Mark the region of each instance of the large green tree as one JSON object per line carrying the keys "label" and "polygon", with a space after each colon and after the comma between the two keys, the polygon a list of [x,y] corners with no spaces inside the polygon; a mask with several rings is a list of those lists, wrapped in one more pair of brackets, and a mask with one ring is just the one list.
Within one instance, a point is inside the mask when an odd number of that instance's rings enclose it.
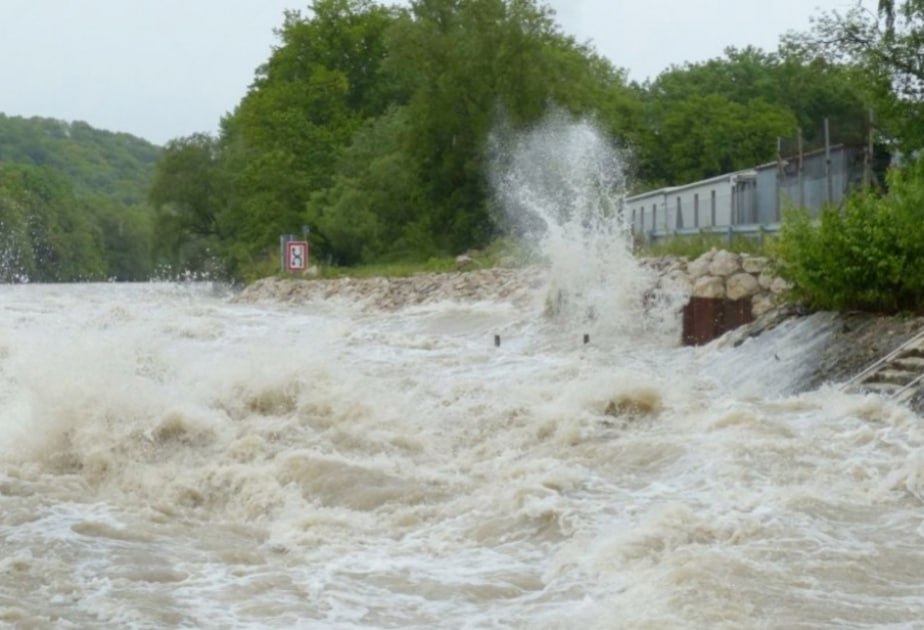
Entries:
{"label": "large green tree", "polygon": [[647,124],[640,130],[639,142],[639,177],[648,183],[677,184],[749,167],[776,159],[778,137],[794,139],[801,128],[807,145],[820,144],[823,140],[824,120],[828,118],[839,142],[861,142],[864,136],[867,107],[861,87],[863,80],[854,69],[793,48],[771,53],[750,47],[743,49],[727,49],[724,57],[670,68],[642,88]]}
{"label": "large green tree", "polygon": [[220,243],[219,218],[227,199],[225,182],[222,176],[217,139],[205,134],[195,134],[173,140],[168,143],[158,164],[149,197],[157,212],[155,224],[156,242],[153,252],[159,269],[177,272],[188,270],[204,270],[214,266],[214,260],[220,256]]}
{"label": "large green tree", "polygon": [[[381,68],[381,80],[390,84],[391,109],[356,134],[340,159],[334,186],[311,198],[308,220],[319,227],[320,243],[342,262],[456,252],[485,243],[503,228],[491,208],[487,168],[487,149],[490,130],[500,123],[520,128],[537,120],[554,103],[576,112],[597,111],[615,92],[631,93],[625,84],[625,74],[559,31],[549,9],[530,0],[419,0],[411,2],[410,10],[397,14],[385,37],[387,56]],[[618,107],[613,107],[606,122],[616,122]]]}
{"label": "large green tree", "polygon": [[834,11],[818,15],[811,32],[787,36],[786,44],[791,49],[822,57],[832,62],[851,65],[862,72],[863,80],[856,85],[876,112],[879,129],[892,143],[909,152],[924,148],[924,2],[920,0],[880,0],[876,11],[869,11],[858,5],[846,11]]}
{"label": "large green tree", "polygon": [[499,121],[516,129],[537,120],[551,103],[575,112],[598,111],[605,126],[629,138],[626,111],[639,112],[637,92],[626,86],[625,74],[557,29],[549,9],[533,0],[413,0],[408,8],[387,8],[368,0],[314,0],[306,14],[288,12],[278,34],[281,42],[258,72],[250,91],[223,123],[218,139],[182,138],[166,146],[150,198],[161,211],[158,228],[174,259],[202,265],[204,256],[191,256],[189,242],[197,242],[231,260],[231,271],[243,273],[275,255],[277,236],[311,225],[316,253],[325,259],[344,264],[393,258],[420,258],[485,244],[502,229],[491,209],[486,156],[489,132]]}
{"label": "large green tree", "polygon": [[230,194],[219,221],[231,254],[238,264],[251,264],[273,246],[279,234],[298,231],[305,220],[305,208],[312,195],[332,185],[337,158],[364,121],[383,112],[388,102],[389,84],[381,80],[379,68],[385,55],[384,32],[393,21],[395,12],[367,0],[317,0],[311,4],[311,17],[289,11],[278,34],[281,41],[266,64],[260,67],[254,85],[230,117],[223,121],[220,143],[227,171]]}

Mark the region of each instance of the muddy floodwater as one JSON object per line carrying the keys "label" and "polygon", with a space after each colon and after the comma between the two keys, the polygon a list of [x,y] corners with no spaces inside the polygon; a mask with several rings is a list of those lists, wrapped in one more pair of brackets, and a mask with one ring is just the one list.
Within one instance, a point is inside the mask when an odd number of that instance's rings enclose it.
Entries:
{"label": "muddy floodwater", "polygon": [[236,303],[207,285],[10,286],[0,289],[0,621],[13,627],[598,628],[764,627],[769,628],[917,627],[924,615],[924,443],[921,419],[901,406],[828,388],[796,395],[801,354],[821,333],[812,318],[795,320],[738,347],[680,348],[663,325],[618,330],[604,322],[587,322],[591,343],[570,323],[543,318],[544,287],[524,288],[514,300],[438,300],[395,310],[334,298],[298,303]]}

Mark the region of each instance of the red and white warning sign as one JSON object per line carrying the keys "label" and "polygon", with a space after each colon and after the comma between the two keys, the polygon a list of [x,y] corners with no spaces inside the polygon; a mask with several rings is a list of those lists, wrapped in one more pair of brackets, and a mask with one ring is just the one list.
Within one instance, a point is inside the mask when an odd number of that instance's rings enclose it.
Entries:
{"label": "red and white warning sign", "polygon": [[305,271],[308,266],[309,246],[307,241],[289,241],[286,243],[285,256],[285,267],[287,272],[294,272]]}

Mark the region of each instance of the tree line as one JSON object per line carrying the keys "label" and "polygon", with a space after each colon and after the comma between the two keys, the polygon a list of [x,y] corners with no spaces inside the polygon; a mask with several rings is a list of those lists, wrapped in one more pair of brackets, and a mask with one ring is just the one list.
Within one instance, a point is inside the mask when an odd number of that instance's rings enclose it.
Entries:
{"label": "tree line", "polygon": [[154,225],[154,213],[147,199],[160,149],[152,144],[128,134],[98,130],[83,122],[70,123],[51,119],[11,117],[0,114],[0,282],[22,281],[139,280],[151,278],[154,263],[151,253]]}
{"label": "tree line", "polygon": [[[277,31],[278,42],[241,101],[221,121],[218,134],[196,134],[171,140],[158,156],[145,207],[119,190],[124,179],[109,178],[106,193],[110,211],[87,210],[89,242],[103,243],[96,268],[113,269],[126,264],[105,234],[128,229],[140,239],[118,242],[135,248],[147,266],[249,277],[271,272],[277,267],[278,237],[310,225],[313,256],[336,265],[418,260],[482,247],[508,232],[490,189],[490,137],[493,129],[529,129],[553,106],[577,117],[590,117],[622,148],[636,189],[687,182],[774,160],[779,137],[795,137],[799,129],[808,144],[819,143],[826,118],[840,141],[863,139],[870,108],[876,111],[877,138],[910,155],[924,143],[920,112],[922,70],[916,44],[924,34],[924,16],[917,0],[881,1],[878,14],[856,10],[820,15],[812,32],[784,36],[777,51],[729,49],[718,59],[672,66],[650,81],[632,82],[625,71],[557,27],[552,11],[539,0],[411,0],[408,6],[387,6],[368,0],[314,0],[305,12],[289,11]],[[76,197],[87,199],[79,172],[66,175]],[[21,190],[13,200],[20,213],[27,204]],[[32,166],[64,172],[67,164]],[[11,174],[6,187],[26,185]],[[68,232],[51,225],[48,234]]]}
{"label": "tree line", "polygon": [[776,252],[780,274],[793,282],[795,298],[817,309],[858,310],[924,314],[924,162],[919,155],[924,143],[922,108],[924,93],[924,3],[919,0],[879,0],[877,14],[868,13],[858,7],[844,14],[828,14],[819,21],[813,35],[791,36],[790,43],[830,59],[847,60],[867,79],[862,89],[875,102],[883,120],[882,130],[891,137],[893,148],[901,153],[897,166],[887,172],[887,191],[863,189],[850,196],[842,207],[827,207],[816,222],[805,211],[792,210],[785,219]]}

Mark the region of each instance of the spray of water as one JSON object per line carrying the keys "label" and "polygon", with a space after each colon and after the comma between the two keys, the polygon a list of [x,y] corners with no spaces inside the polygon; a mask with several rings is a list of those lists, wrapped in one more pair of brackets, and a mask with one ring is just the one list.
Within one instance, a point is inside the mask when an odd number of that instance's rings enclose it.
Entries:
{"label": "spray of water", "polygon": [[655,284],[651,272],[641,267],[633,256],[630,225],[624,220],[622,209],[626,190],[625,164],[619,152],[603,132],[589,119],[576,120],[561,111],[553,111],[538,124],[524,133],[515,134],[506,130],[496,132],[492,138],[492,179],[496,197],[510,224],[523,242],[549,264],[549,283],[545,311],[547,316],[561,323],[623,336],[654,320],[644,311],[645,296]]}

